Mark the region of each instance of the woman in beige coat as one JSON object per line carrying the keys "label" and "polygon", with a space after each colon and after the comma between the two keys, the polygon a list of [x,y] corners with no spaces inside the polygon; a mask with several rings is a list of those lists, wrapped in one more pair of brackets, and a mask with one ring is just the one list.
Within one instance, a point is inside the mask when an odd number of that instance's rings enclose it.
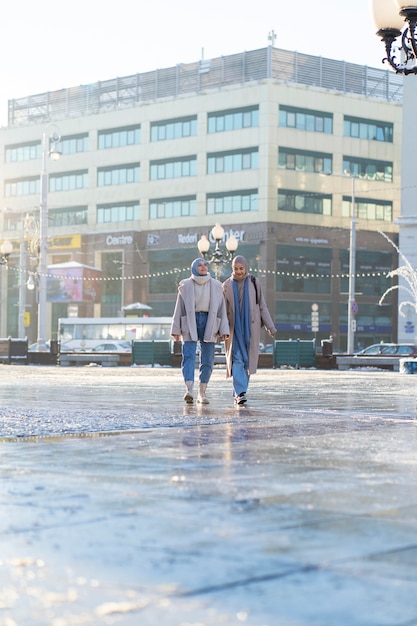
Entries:
{"label": "woman in beige coat", "polygon": [[223,296],[221,283],[211,277],[208,271],[208,264],[206,260],[199,258],[194,260],[191,266],[191,277],[180,281],[171,328],[171,334],[176,341],[182,340],[182,372],[186,388],[184,399],[187,404],[192,404],[194,400],[193,391],[195,363],[197,343],[200,342],[200,360],[198,402],[204,404],[209,404],[206,394],[206,388],[211,376],[214,364],[215,344],[219,336],[224,341],[229,333],[229,326],[227,320],[225,302]]}
{"label": "woman in beige coat", "polygon": [[275,325],[269,312],[265,301],[260,283],[255,277],[248,274],[248,265],[245,257],[238,255],[232,261],[232,276],[224,282],[223,287],[230,330],[230,336],[225,340],[226,362],[226,376],[233,378],[234,401],[237,406],[244,405],[247,400],[246,396],[250,375],[256,373],[258,361],[261,329],[263,325],[272,338],[276,332]]}

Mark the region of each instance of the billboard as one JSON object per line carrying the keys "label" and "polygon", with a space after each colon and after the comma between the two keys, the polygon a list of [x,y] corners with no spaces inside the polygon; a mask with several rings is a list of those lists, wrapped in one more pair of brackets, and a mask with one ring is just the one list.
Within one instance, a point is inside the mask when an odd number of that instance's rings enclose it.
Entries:
{"label": "billboard", "polygon": [[96,303],[101,301],[101,270],[75,262],[69,262],[49,266],[47,280],[47,301],[51,302],[72,303],[91,302]]}

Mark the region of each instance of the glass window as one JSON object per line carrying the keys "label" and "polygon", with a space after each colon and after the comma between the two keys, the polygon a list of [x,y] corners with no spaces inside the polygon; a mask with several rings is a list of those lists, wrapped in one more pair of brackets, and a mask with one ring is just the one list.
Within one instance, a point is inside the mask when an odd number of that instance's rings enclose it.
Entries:
{"label": "glass window", "polygon": [[[359,198],[355,197],[355,202],[356,214],[360,219],[375,220],[379,220],[392,222],[393,218],[393,204],[389,201],[376,200]],[[351,217],[351,197],[344,196],[342,206],[342,217]]]}
{"label": "glass window", "polygon": [[196,160],[196,156],[183,157],[180,159],[172,159],[153,161],[150,162],[150,180],[156,180],[169,179],[174,178],[192,176],[196,175],[196,168],[197,164]]}
{"label": "glass window", "polygon": [[279,109],[279,125],[285,127],[294,128],[315,132],[319,132],[329,134],[333,133],[333,114],[325,112],[315,111],[304,109],[298,109],[294,107],[280,106]]}
{"label": "glass window", "polygon": [[259,124],[258,106],[257,106],[238,109],[209,113],[207,122],[208,126],[208,133],[228,131],[258,126]]}
{"label": "glass window", "polygon": [[103,130],[98,132],[98,149],[104,149],[120,147],[131,145],[140,144],[141,140],[141,129],[140,125],[136,125],[127,127]]}
{"label": "glass window", "polygon": [[196,255],[194,248],[182,248],[181,249],[157,250],[148,250],[149,276],[149,293],[156,294],[172,294],[172,314],[174,309],[175,300],[178,289],[179,280],[184,277],[181,273],[171,272],[167,272],[167,267],[179,269],[188,268]]}
{"label": "glass window", "polygon": [[356,176],[363,179],[384,181],[385,182],[392,182],[393,178],[393,164],[390,162],[376,161],[372,161],[355,157],[351,157],[343,156],[343,170],[351,173],[351,175]]}
{"label": "glass window", "polygon": [[[276,248],[277,269],[276,280],[276,291],[281,292],[308,293],[324,293],[329,294],[331,291],[331,272],[332,252],[332,248],[278,244]],[[311,303],[310,305],[309,314],[311,314]]]}
{"label": "glass window", "polygon": [[25,195],[38,194],[40,193],[40,180],[38,175],[37,177],[28,179],[6,180],[4,184],[6,197],[21,196]]}
{"label": "glass window", "polygon": [[287,124],[284,123],[283,126],[288,125],[286,126],[291,127],[295,128],[296,126],[296,116],[294,112],[287,112],[287,114],[285,117],[285,112],[283,112],[283,116],[285,120],[286,119]]}
{"label": "glass window", "polygon": [[89,149],[89,138],[88,133],[84,133],[78,135],[70,136],[62,138],[59,144],[60,150],[63,155],[74,154],[83,152],[87,152]]}
{"label": "glass window", "polygon": [[302,112],[297,112],[295,115],[295,124],[297,129],[304,130],[314,130],[314,118],[311,116],[306,116],[306,114]]}
{"label": "glass window", "polygon": [[216,173],[238,171],[245,169],[254,169],[258,167],[258,148],[250,148],[245,150],[210,153],[207,156],[207,173]]}
{"label": "glass window", "polygon": [[130,164],[130,165],[111,167],[99,168],[97,172],[97,186],[119,185],[123,184],[136,183],[140,181],[140,164]]}
{"label": "glass window", "polygon": [[88,171],[83,171],[81,172],[73,172],[58,174],[50,175],[49,180],[49,191],[53,192],[56,191],[66,191],[70,190],[83,189],[88,187]]}
{"label": "glass window", "polygon": [[129,203],[105,204],[97,206],[97,223],[121,222],[128,221],[139,220],[139,202],[131,202]]}
{"label": "glass window", "polygon": [[149,219],[161,219],[184,216],[196,216],[196,196],[188,196],[190,197],[157,199],[150,200],[149,205]]}
{"label": "glass window", "polygon": [[77,207],[73,207],[62,209],[50,209],[48,212],[48,222],[49,226],[54,227],[74,226],[76,225],[87,224],[88,216],[88,210],[86,206],[81,206]]}
{"label": "glass window", "polygon": [[[363,295],[374,296],[379,299],[392,283],[391,279],[387,275],[393,268],[393,254],[390,252],[382,252],[362,250],[356,250],[356,267],[355,290]],[[349,250],[340,250],[340,261],[342,274],[341,283],[341,292],[349,292]],[[381,315],[383,307],[378,307]]]}
{"label": "glass window", "polygon": [[393,142],[393,124],[390,122],[386,122],[357,118],[349,116],[345,116],[344,121],[344,136],[364,139],[374,141]]}
{"label": "glass window", "polygon": [[304,192],[280,189],[278,192],[278,210],[325,215],[332,215],[332,200],[330,195],[321,194],[309,192]]}
{"label": "glass window", "polygon": [[290,148],[280,147],[278,155],[278,167],[285,169],[295,169],[299,171],[322,173],[323,172],[332,172],[332,155],[306,151],[297,150]]}
{"label": "glass window", "polygon": [[[301,324],[309,328],[311,324],[311,301],[303,301],[297,300],[297,305],[294,307],[294,300],[287,300],[281,298],[276,302],[275,313],[275,320],[278,330],[285,331],[290,334],[292,330],[297,331],[301,331]],[[331,303],[319,301],[320,324],[331,324],[332,308]]]}
{"label": "glass window", "polygon": [[31,160],[40,159],[42,151],[41,148],[41,142],[39,141],[37,142],[31,142],[26,144],[10,145],[5,147],[5,160],[7,163],[24,161]]}
{"label": "glass window", "polygon": [[208,194],[206,200],[206,214],[235,213],[246,211],[258,211],[258,194],[257,190],[246,190],[248,191],[234,192],[228,192],[221,194]]}
{"label": "glass window", "polygon": [[191,117],[180,118],[172,120],[166,120],[151,123],[151,141],[162,141],[176,138],[188,137],[197,135],[197,116],[189,116]]}

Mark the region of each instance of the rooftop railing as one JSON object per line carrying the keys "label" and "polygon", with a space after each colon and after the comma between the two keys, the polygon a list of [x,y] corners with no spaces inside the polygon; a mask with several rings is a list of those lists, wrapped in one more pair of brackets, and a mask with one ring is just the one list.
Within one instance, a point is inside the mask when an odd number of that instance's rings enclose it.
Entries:
{"label": "rooftop railing", "polygon": [[403,77],[391,71],[274,48],[269,47],[187,64],[179,64],[175,66],[89,84],[8,100],[8,126],[16,126],[93,114],[125,107],[131,107],[160,98],[175,98],[185,94],[200,93],[211,89],[269,79],[279,82],[294,83],[373,98],[377,98],[392,102],[402,103]]}

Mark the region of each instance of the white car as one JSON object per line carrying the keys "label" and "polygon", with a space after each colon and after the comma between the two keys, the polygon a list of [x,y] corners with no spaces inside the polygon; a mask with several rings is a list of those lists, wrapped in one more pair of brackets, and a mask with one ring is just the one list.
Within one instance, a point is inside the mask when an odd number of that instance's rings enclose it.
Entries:
{"label": "white car", "polygon": [[96,346],[91,350],[94,352],[113,352],[126,353],[131,352],[131,343],[128,341],[108,341],[100,344]]}
{"label": "white car", "polygon": [[417,357],[417,347],[413,344],[405,344],[383,343],[378,343],[367,347],[356,354],[356,356],[391,356],[406,357],[408,356],[413,357]]}
{"label": "white car", "polygon": [[[28,347],[28,351],[32,351],[31,352],[35,351],[39,351],[39,346],[38,342],[32,344]],[[48,351],[50,350],[50,342],[46,340],[45,345]]]}

